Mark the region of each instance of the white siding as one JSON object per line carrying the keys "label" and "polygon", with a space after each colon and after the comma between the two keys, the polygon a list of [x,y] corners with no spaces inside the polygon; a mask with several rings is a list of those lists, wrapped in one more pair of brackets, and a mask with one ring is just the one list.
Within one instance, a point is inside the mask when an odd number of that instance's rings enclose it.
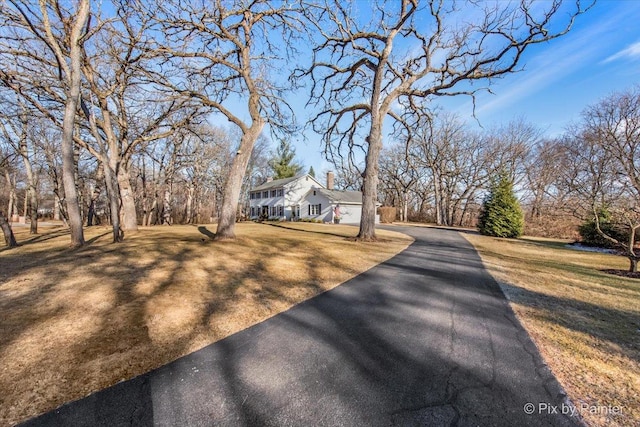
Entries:
{"label": "white siding", "polygon": [[[333,222],[333,210],[337,203],[332,203],[327,197],[318,192],[314,195],[312,190],[307,195],[302,204],[301,211],[301,217],[321,220],[324,222]],[[340,204],[341,223],[348,224],[356,224],[360,222],[362,213],[362,205],[346,204]],[[318,215],[309,215],[309,205],[316,205],[321,204],[321,213]],[[376,216],[376,223],[380,222],[378,216]]]}
{"label": "white siding", "polygon": [[[265,198],[259,197],[261,198],[250,199],[250,207],[254,209],[254,214],[251,218],[256,218],[260,216],[260,213],[263,207],[267,206],[270,213],[271,213],[273,207],[279,206],[283,206],[285,201],[285,197],[271,197]],[[269,217],[273,217],[271,214]],[[251,215],[251,208],[250,213]]]}
{"label": "white siding", "polygon": [[[332,221],[332,211],[333,207],[330,203],[329,199],[317,191],[315,195],[313,190],[308,193],[306,198],[302,201],[301,208],[301,218],[308,218],[320,220],[324,222],[328,222]],[[318,205],[319,203],[321,206],[321,211],[319,215],[309,213],[311,205]]]}
{"label": "white siding", "polygon": [[352,224],[359,223],[361,218],[362,212],[362,205],[340,205],[341,223]]}
{"label": "white siding", "polygon": [[[304,196],[312,187],[318,187],[319,183],[307,175],[302,177],[283,186],[283,196],[271,197],[271,191],[276,189],[268,189],[269,197],[263,198],[263,193],[268,190],[260,191],[260,198],[250,199],[250,207],[254,207],[254,213],[259,212],[251,217],[255,219],[258,217],[262,207],[266,206],[271,214],[272,207],[279,206],[283,206],[284,212],[284,216],[279,218],[290,220],[292,215],[292,208],[301,203]],[[303,218],[306,211],[301,208],[301,215]],[[251,193],[258,193],[256,190]],[[270,214],[269,217],[274,218]]]}

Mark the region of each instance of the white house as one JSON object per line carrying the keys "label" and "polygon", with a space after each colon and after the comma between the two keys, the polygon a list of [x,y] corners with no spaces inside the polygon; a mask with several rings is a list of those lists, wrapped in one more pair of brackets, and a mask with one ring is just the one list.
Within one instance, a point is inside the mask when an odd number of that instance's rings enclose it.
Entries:
{"label": "white house", "polygon": [[300,208],[304,195],[312,188],[323,188],[322,184],[310,175],[303,175],[294,177],[276,180],[268,180],[265,183],[254,188],[250,192],[250,207],[249,214],[252,219],[264,218],[293,220],[300,218]]}
{"label": "white house", "polygon": [[[250,217],[254,219],[263,218],[287,220],[312,219],[328,222],[359,223],[362,215],[362,193],[358,191],[342,191],[334,189],[334,176],[332,172],[327,172],[327,187],[309,175],[298,176],[284,179],[268,181],[250,191]],[[376,224],[380,217],[376,214]]]}
{"label": "white house", "polygon": [[301,206],[302,217],[322,220],[324,222],[359,223],[362,215],[362,193],[358,191],[345,191],[331,190],[324,188],[313,188],[308,191],[303,200]]}

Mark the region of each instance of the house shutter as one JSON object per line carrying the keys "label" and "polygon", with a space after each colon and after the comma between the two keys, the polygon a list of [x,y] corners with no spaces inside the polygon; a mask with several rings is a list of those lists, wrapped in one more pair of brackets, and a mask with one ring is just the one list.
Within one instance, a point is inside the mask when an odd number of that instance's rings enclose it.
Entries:
{"label": "house shutter", "polygon": [[308,214],[310,217],[311,213],[311,204],[309,204],[308,207]]}

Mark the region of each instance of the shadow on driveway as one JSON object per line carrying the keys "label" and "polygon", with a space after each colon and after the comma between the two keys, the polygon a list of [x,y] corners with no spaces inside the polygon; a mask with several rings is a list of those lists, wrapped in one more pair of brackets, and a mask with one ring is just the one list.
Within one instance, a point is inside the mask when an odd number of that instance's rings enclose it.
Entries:
{"label": "shadow on driveway", "polygon": [[[137,425],[206,425],[253,426],[264,425],[401,426],[482,425],[508,426],[575,425],[579,420],[538,410],[542,403],[560,408],[566,403],[564,393],[543,362],[531,340],[515,318],[497,284],[484,269],[477,253],[457,232],[427,228],[392,227],[417,239],[406,251],[338,287],[274,317],[137,378],[119,384],[26,422],[24,426],[82,425],[90,426]],[[534,404],[534,415],[525,414],[526,403]]]}

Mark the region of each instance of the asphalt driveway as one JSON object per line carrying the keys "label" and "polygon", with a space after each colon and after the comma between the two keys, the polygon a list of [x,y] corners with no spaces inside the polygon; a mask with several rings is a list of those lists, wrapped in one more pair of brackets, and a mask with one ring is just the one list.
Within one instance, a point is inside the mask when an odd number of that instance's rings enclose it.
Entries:
{"label": "asphalt driveway", "polygon": [[570,411],[561,389],[544,364],[531,340],[514,316],[497,284],[486,272],[476,251],[458,232],[429,228],[395,228],[415,237],[416,242],[399,255],[340,286],[272,318],[149,373],[106,389],[23,424],[30,426],[112,426],[116,425],[157,426],[508,426],[575,425],[578,421],[562,413]]}

